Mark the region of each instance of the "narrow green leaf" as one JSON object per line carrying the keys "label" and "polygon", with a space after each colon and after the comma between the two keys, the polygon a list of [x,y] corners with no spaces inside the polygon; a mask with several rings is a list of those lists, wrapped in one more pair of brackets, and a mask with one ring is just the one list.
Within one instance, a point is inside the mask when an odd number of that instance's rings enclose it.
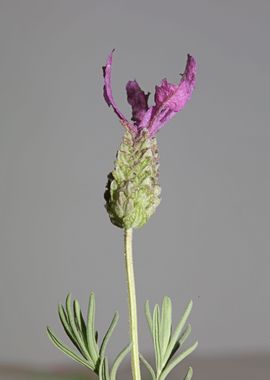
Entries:
{"label": "narrow green leaf", "polygon": [[81,310],[79,303],[77,299],[75,299],[73,303],[73,308],[75,320],[75,323],[80,334],[84,342],[85,347],[87,347],[87,338],[86,327],[85,323]]}
{"label": "narrow green leaf", "polygon": [[170,342],[168,346],[165,354],[163,359],[163,363],[167,363],[168,360],[176,344],[179,339],[179,335],[181,334],[182,330],[184,327],[192,309],[192,305],[193,305],[192,301],[190,301],[187,306],[174,332],[172,338],[171,336]]}
{"label": "narrow green leaf", "polygon": [[66,309],[70,327],[71,327],[73,333],[79,347],[80,347],[80,351],[83,356],[88,360],[93,360],[94,363],[95,361],[90,355],[87,348],[84,343],[82,338],[77,328],[72,310],[71,303],[71,294],[68,294],[67,298],[66,299]]}
{"label": "narrow green leaf", "polygon": [[75,318],[75,322],[77,326],[77,329],[80,331],[82,331],[82,327],[81,318],[80,313],[81,315],[81,311],[79,303],[77,299],[76,298],[73,302],[73,310]]}
{"label": "narrow green leaf", "polygon": [[119,319],[119,314],[120,313],[116,312],[105,335],[101,344],[99,354],[100,358],[102,358],[104,357],[107,345],[110,338]]}
{"label": "narrow green leaf", "polygon": [[161,353],[162,360],[165,354],[166,350],[168,346],[171,334],[172,324],[172,306],[171,301],[169,297],[165,296],[163,300],[161,312],[160,333]]}
{"label": "narrow green leaf", "polygon": [[152,334],[152,317],[149,304],[149,303],[148,299],[145,304],[145,313],[148,324],[151,334]]}
{"label": "narrow green leaf", "polygon": [[142,354],[139,354],[141,360],[145,366],[148,370],[153,380],[157,379],[156,378],[155,373],[152,367],[148,361],[144,358]]}
{"label": "narrow green leaf", "polygon": [[180,337],[172,351],[170,356],[168,360],[169,362],[174,355],[178,349],[178,348],[182,346],[190,334],[191,332],[191,326],[189,323],[187,326]]}
{"label": "narrow green leaf", "polygon": [[130,351],[132,346],[132,344],[129,344],[128,346],[121,351],[115,360],[112,366],[111,372],[110,375],[110,380],[116,380],[116,374],[119,366],[125,357]]}
{"label": "narrow green leaf", "polygon": [[99,375],[99,380],[104,380],[103,371],[104,362],[105,358],[101,359],[100,363],[98,377]]}
{"label": "narrow green leaf", "polygon": [[66,313],[63,306],[60,303],[58,306],[58,314],[63,327],[65,331],[69,338],[78,350],[81,352],[80,348],[76,341],[76,339],[70,326],[68,320]]}
{"label": "narrow green leaf", "polygon": [[195,350],[198,344],[198,342],[195,342],[192,346],[183,352],[171,362],[168,363],[161,375],[159,380],[164,380],[174,367],[178,364],[183,360]]}
{"label": "narrow green leaf", "polygon": [[183,345],[190,334],[192,329],[191,330],[191,326],[189,323],[180,337],[179,340],[180,347],[181,346]]}
{"label": "narrow green leaf", "polygon": [[104,365],[104,375],[106,380],[109,380],[110,378],[109,369],[108,360],[105,356]]}
{"label": "narrow green leaf", "polygon": [[48,326],[47,328],[47,332],[49,337],[55,346],[64,353],[70,357],[74,360],[92,370],[94,370],[94,366],[92,362],[89,360],[87,361],[80,357],[63,344],[52,332]]}
{"label": "narrow green leaf", "polygon": [[189,367],[188,371],[184,379],[185,380],[191,380],[191,379],[193,375],[193,371],[192,367]]}
{"label": "narrow green leaf", "polygon": [[95,338],[95,296],[93,292],[90,293],[88,309],[87,324],[87,337],[88,349],[90,354],[93,359],[95,363],[98,359],[99,355],[98,354],[98,347]]}
{"label": "narrow green leaf", "polygon": [[101,360],[99,370],[98,376],[99,374],[99,380],[110,380],[109,371],[108,361],[106,357],[105,357]]}
{"label": "narrow green leaf", "polygon": [[161,359],[160,338],[160,310],[158,305],[155,305],[153,315],[153,336],[155,355],[156,360],[156,364],[157,378],[162,369],[161,366]]}

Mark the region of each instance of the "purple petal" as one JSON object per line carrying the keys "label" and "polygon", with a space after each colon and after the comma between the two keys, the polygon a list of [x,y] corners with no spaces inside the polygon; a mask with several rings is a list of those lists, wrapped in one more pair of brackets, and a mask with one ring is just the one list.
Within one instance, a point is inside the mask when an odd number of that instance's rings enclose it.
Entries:
{"label": "purple petal", "polygon": [[139,126],[138,127],[139,130],[144,129],[149,129],[150,122],[153,116],[153,111],[154,107],[152,106],[151,106],[144,115],[144,116]]}
{"label": "purple petal", "polygon": [[194,58],[190,55],[188,55],[186,66],[184,73],[178,85],[169,83],[165,78],[162,82],[160,86],[156,86],[155,97],[155,105],[152,112],[152,117],[148,126],[149,132],[151,136],[155,135],[160,128],[167,122],[178,112],[183,109],[183,108],[187,102],[191,97],[193,90],[195,86],[196,76],[196,62]]}
{"label": "purple petal", "polygon": [[132,81],[129,81],[126,86],[127,96],[128,103],[131,105],[132,109],[132,118],[131,120],[135,122],[135,125],[139,125],[148,109],[148,103],[147,105],[149,95],[150,93],[146,94],[142,91],[136,80]]}
{"label": "purple petal", "polygon": [[114,51],[115,50],[113,50],[108,57],[106,64],[103,68],[104,83],[103,92],[104,98],[109,107],[112,106],[113,109],[119,118],[124,124],[128,124],[128,122],[124,115],[122,114],[116,105],[112,94],[111,81],[112,56]]}

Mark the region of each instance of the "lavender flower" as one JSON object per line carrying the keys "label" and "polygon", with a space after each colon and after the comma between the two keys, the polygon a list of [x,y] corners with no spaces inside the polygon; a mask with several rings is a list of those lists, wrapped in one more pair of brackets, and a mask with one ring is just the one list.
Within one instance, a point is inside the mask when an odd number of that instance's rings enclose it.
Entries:
{"label": "lavender flower", "polygon": [[195,85],[196,69],[196,62],[192,56],[188,55],[186,67],[179,84],[170,84],[166,79],[162,80],[161,85],[155,88],[155,105],[148,107],[148,101],[149,93],[144,93],[136,81],[129,81],[126,86],[127,99],[132,108],[132,118],[129,122],[118,108],[113,98],[111,85],[112,51],[107,60],[106,64],[103,68],[104,80],[104,97],[108,105],[112,107],[121,122],[126,128],[126,132],[116,158],[114,170],[109,174],[105,192],[106,208],[112,223],[117,226],[125,229],[142,227],[155,211],[160,202],[160,195],[161,189],[158,182],[159,172],[159,161],[156,134],[174,115],[182,109],[190,98]]}
{"label": "lavender flower", "polygon": [[195,85],[197,68],[195,59],[190,55],[187,56],[187,63],[179,84],[171,84],[165,79],[162,80],[160,85],[155,87],[155,96],[154,94],[155,105],[148,107],[148,101],[149,93],[145,94],[138,84],[136,80],[128,82],[126,86],[127,95],[127,99],[132,108],[132,117],[130,121],[123,115],[117,106],[112,95],[111,81],[112,59],[114,49],[108,57],[106,64],[103,68],[104,82],[104,98],[108,105],[111,106],[123,125],[137,136],[143,129],[147,130],[150,137],[155,136],[158,131],[178,112],[183,109],[188,100],[190,99]]}

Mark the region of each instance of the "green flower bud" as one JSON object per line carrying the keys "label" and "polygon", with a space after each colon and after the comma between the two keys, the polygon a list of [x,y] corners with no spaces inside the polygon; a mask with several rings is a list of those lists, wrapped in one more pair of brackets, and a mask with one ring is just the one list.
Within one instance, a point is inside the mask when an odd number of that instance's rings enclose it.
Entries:
{"label": "green flower bud", "polygon": [[106,208],[112,223],[121,228],[138,228],[144,225],[155,211],[160,202],[160,195],[161,189],[158,183],[158,178],[159,174],[158,169],[158,153],[156,137],[149,137],[147,130],[142,130],[140,134],[136,136],[126,129],[121,146],[117,153],[114,170],[108,176],[108,180],[104,197],[106,201]]}

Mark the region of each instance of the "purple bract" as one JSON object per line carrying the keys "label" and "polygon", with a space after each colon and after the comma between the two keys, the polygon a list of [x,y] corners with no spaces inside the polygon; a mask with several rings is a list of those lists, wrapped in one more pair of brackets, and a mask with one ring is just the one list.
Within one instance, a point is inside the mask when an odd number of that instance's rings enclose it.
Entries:
{"label": "purple bract", "polygon": [[126,86],[127,95],[127,99],[132,108],[132,121],[128,121],[118,108],[113,98],[111,86],[111,74],[113,49],[107,60],[106,64],[103,68],[104,82],[104,98],[108,105],[111,106],[123,125],[136,135],[138,135],[142,129],[147,129],[151,137],[155,136],[159,129],[163,127],[174,115],[182,109],[191,97],[193,90],[195,86],[197,65],[195,59],[190,55],[187,56],[187,63],[179,84],[172,84],[163,79],[160,85],[155,87],[155,96],[154,94],[155,105],[148,107],[148,101],[149,93],[145,94],[136,81],[129,81]]}

